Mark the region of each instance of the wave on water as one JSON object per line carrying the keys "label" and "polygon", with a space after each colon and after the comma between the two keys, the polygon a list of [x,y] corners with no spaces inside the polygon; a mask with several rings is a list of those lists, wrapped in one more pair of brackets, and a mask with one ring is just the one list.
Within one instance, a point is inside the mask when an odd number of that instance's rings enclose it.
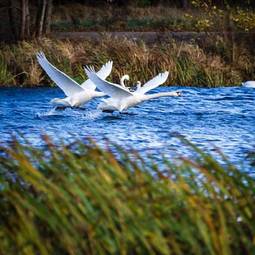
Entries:
{"label": "wave on water", "polygon": [[92,110],[85,112],[86,113],[82,116],[86,119],[89,120],[95,120],[102,116],[102,112],[99,110]]}
{"label": "wave on water", "polygon": [[59,111],[55,110],[55,108],[51,109],[48,111],[44,112],[36,113],[36,117],[40,119],[45,117],[54,116],[62,116],[62,115]]}
{"label": "wave on water", "polygon": [[[74,109],[56,110],[51,106],[44,103],[49,101],[49,95],[54,90],[50,88],[44,90],[45,98],[40,90],[34,89],[29,93],[22,96],[20,101],[20,93],[10,93],[8,89],[0,93],[0,123],[1,141],[8,143],[13,131],[23,133],[34,145],[39,146],[41,141],[40,137],[42,133],[50,134],[56,142],[74,140],[83,136],[95,138],[100,145],[106,138],[112,142],[125,147],[134,148],[145,155],[148,149],[152,155],[158,156],[163,153],[170,158],[174,158],[175,151],[183,155],[190,155],[188,150],[169,136],[169,132],[177,132],[186,137],[197,146],[214,154],[212,143],[221,149],[230,159],[234,163],[244,162],[246,168],[251,172],[251,168],[245,157],[248,151],[254,151],[255,131],[254,111],[255,105],[255,90],[246,88],[225,88],[215,89],[183,88],[171,88],[183,91],[183,96],[175,98],[164,98],[151,100],[130,109],[125,113],[104,113],[96,109],[98,101],[94,100],[86,105],[84,109]],[[161,87],[154,92],[162,92],[169,91],[169,88]],[[31,102],[31,92],[34,96]]]}

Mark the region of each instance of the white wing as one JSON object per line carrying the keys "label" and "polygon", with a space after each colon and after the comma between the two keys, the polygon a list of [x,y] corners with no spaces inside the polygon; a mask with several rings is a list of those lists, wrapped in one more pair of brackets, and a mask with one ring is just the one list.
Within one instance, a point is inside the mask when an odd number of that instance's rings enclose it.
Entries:
{"label": "white wing", "polygon": [[[100,78],[104,80],[110,75],[112,68],[113,63],[112,61],[108,61],[107,63],[103,65],[101,69],[97,72],[97,74]],[[81,84],[81,86],[82,88],[91,90],[95,90],[96,88],[95,84],[89,79],[85,81]]]}
{"label": "white wing", "polygon": [[111,97],[119,99],[134,95],[129,90],[125,88],[120,85],[109,82],[100,78],[95,72],[92,68],[86,67],[85,66],[85,71],[89,78],[96,86],[96,87],[107,95]]}
{"label": "white wing", "polygon": [[61,71],[59,70],[48,61],[43,52],[39,52],[38,54],[37,52],[37,59],[39,63],[44,70],[48,75],[56,84],[56,85],[62,89],[66,96],[71,96],[77,93],[84,91],[84,90],[77,82],[72,79],[67,75]]}
{"label": "white wing", "polygon": [[152,79],[147,82],[140,88],[135,92],[139,93],[144,94],[149,91],[157,87],[162,84],[167,80],[169,73],[169,72],[165,71],[167,72],[161,73],[159,74]]}

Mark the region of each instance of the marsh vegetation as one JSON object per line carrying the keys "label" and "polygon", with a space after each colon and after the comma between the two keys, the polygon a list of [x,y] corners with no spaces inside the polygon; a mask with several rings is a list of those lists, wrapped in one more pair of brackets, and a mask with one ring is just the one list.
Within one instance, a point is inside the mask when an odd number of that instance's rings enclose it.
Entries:
{"label": "marsh vegetation", "polygon": [[209,155],[201,151],[187,142],[183,141],[194,153],[193,159],[181,157],[176,165],[173,161],[164,160],[160,166],[148,158],[144,160],[135,152],[128,152],[117,146],[114,155],[110,149],[102,149],[93,142],[78,141],[68,145],[54,145],[48,137],[44,137],[44,148],[38,149],[23,141],[23,146],[14,140],[10,146],[1,147],[0,164],[0,216],[1,254],[105,254],[109,253],[124,254],[216,254],[252,254],[254,250],[255,221],[254,217],[255,203],[255,181],[224,159],[224,164],[219,163]]}
{"label": "marsh vegetation", "polygon": [[253,50],[248,47],[246,42],[242,42],[238,44],[230,40],[225,40],[222,36],[215,36],[206,38],[200,42],[189,41],[185,42],[176,41],[171,39],[153,44],[147,44],[142,41],[138,41],[116,38],[108,36],[103,36],[99,42],[63,40],[43,39],[28,42],[24,41],[17,44],[2,44],[0,47],[0,71],[1,75],[0,82],[2,86],[26,86],[51,85],[51,82],[39,66],[35,56],[37,52],[43,51],[52,63],[78,81],[83,81],[86,77],[83,69],[83,65],[92,64],[97,68],[111,59],[114,63],[113,73],[110,78],[114,81],[118,81],[123,74],[132,74],[130,85],[135,84],[137,80],[145,81],[153,77],[158,73],[167,70],[170,72],[169,78],[166,84],[171,85],[181,85],[190,86],[211,87],[240,85],[242,81],[254,78],[254,57]]}

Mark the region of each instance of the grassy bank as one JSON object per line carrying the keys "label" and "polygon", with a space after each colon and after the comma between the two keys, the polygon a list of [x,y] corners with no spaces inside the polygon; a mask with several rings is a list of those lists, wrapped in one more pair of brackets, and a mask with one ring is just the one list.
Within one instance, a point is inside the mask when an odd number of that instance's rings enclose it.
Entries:
{"label": "grassy bank", "polygon": [[37,63],[35,55],[40,50],[44,51],[49,60],[60,69],[79,81],[86,79],[82,66],[86,64],[91,64],[98,68],[108,60],[112,59],[114,63],[112,75],[108,78],[114,81],[119,81],[120,76],[127,73],[131,76],[130,86],[138,80],[143,82],[151,78],[159,72],[167,70],[171,73],[166,83],[168,85],[172,85],[176,84],[180,85],[191,86],[212,87],[234,85],[239,85],[242,81],[254,78],[255,66],[254,55],[250,49],[243,44],[237,45],[230,41],[218,36],[210,38],[210,36],[200,43],[194,42],[178,42],[170,39],[152,45],[148,45],[143,42],[104,36],[100,42],[86,41],[60,41],[48,39],[43,39],[39,41],[23,42],[12,45],[2,44],[0,47],[0,84],[3,86],[27,86],[48,85],[52,83],[41,69]]}
{"label": "grassy bank", "polygon": [[44,149],[36,149],[28,144],[22,146],[14,141],[10,147],[1,147],[0,166],[0,240],[1,254],[191,254],[209,254],[214,255],[253,254],[255,250],[255,220],[254,216],[255,206],[255,180],[226,162],[223,166],[208,155],[192,147],[196,155],[193,160],[182,158],[178,166],[166,160],[161,168],[165,171],[159,171],[157,164],[144,162],[138,155],[118,149],[117,155],[108,150],[103,150],[92,143],[77,142],[67,146],[55,147],[47,137]]}

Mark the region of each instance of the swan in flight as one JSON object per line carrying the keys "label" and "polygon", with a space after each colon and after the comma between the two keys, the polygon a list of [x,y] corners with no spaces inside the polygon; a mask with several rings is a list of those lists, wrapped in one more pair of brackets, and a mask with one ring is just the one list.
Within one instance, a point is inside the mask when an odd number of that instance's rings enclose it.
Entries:
{"label": "swan in flight", "polygon": [[156,76],[152,79],[147,82],[141,87],[140,81],[137,85],[137,89],[133,92],[130,91],[126,88],[121,85],[112,83],[100,78],[93,68],[89,67],[85,67],[85,71],[91,81],[93,81],[97,88],[110,97],[102,100],[104,101],[100,104],[99,103],[98,109],[106,112],[110,112],[117,111],[121,112],[144,101],[160,97],[173,96],[179,96],[182,94],[178,91],[172,92],[165,92],[153,94],[145,94],[149,91],[155,88],[164,83],[167,79],[169,73],[167,72],[161,73]]}
{"label": "swan in flight", "polygon": [[247,82],[243,82],[242,85],[242,86],[250,88],[255,88],[255,81],[245,81]]}
{"label": "swan in flight", "polygon": [[[96,87],[93,82],[89,79],[85,81],[80,85],[75,81],[67,75],[58,69],[49,62],[42,51],[36,54],[38,61],[40,65],[48,75],[65,94],[66,96],[64,99],[58,98],[51,100],[51,103],[56,106],[56,109],[64,109],[67,107],[80,107],[93,98],[97,97],[101,97],[106,94],[102,92],[96,91]],[[104,65],[102,67],[97,73],[98,77],[105,79],[111,73],[113,61],[109,61]]]}

